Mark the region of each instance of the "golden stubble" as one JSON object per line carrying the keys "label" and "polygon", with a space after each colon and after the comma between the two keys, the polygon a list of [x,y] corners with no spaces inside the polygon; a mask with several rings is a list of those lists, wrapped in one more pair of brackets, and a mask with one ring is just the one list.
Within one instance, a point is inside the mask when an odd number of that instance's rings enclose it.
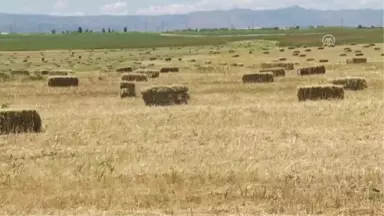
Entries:
{"label": "golden stubble", "polygon": [[[219,55],[209,55],[209,48],[199,49],[199,54],[188,54],[188,48],[175,51],[164,47],[144,57],[134,50],[109,52],[97,51],[91,57],[87,51],[81,51],[82,59],[79,64],[85,69],[76,73],[80,80],[79,88],[48,88],[46,81],[12,81],[0,83],[0,98],[2,103],[10,103],[12,108],[36,108],[43,119],[44,133],[0,136],[0,214],[156,214],[183,215],[204,214],[313,214],[382,215],[383,208],[383,58],[372,48],[362,50],[368,58],[369,64],[346,65],[342,60],[349,57],[340,57],[344,46],[322,50],[312,49],[304,58],[292,56],[292,49],[281,53],[276,49],[270,50],[269,56],[257,50],[250,54],[246,48],[236,49],[237,59],[224,47]],[[161,74],[159,78],[137,83],[138,90],[149,85],[172,84],[182,84],[189,87],[191,99],[188,105],[168,107],[146,107],[141,97],[120,99],[119,94],[120,73],[112,72],[94,71],[95,67],[130,65],[139,59],[143,64],[154,63],[156,67],[173,65],[182,68],[179,73]],[[295,71],[287,71],[286,77],[277,77],[273,83],[257,84],[242,84],[241,77],[245,72],[258,72],[260,63],[284,57],[305,67],[321,63],[306,62],[306,58],[328,59],[326,74],[298,77]],[[299,85],[326,83],[329,79],[341,76],[358,76],[366,78],[369,87],[362,91],[346,91],[344,100],[298,102],[296,92]],[[45,54],[46,59],[62,60],[71,56],[65,51],[52,51]],[[169,56],[176,55],[171,63],[162,60],[150,61],[144,60],[155,54]],[[32,67],[40,68],[40,52],[29,52]],[[207,71],[197,71],[195,64],[202,65],[208,60],[215,69]],[[243,63],[243,67],[218,66],[220,62]],[[8,69],[4,62],[13,53],[2,53],[0,59],[4,60],[0,67]],[[99,57],[101,61],[91,65],[81,65],[83,61],[93,60]],[[16,62],[25,58],[25,53],[16,53],[13,58]],[[188,63],[187,59],[196,59],[196,63]],[[357,45],[351,49],[360,49],[361,45]],[[176,57],[182,57],[183,61],[178,61]]]}

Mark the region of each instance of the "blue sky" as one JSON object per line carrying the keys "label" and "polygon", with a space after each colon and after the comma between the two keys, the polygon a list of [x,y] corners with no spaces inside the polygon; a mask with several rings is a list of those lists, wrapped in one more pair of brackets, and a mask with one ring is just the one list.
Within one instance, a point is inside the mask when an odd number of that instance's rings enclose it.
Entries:
{"label": "blue sky", "polygon": [[378,9],[383,8],[383,0],[9,0],[0,0],[7,3],[0,4],[0,13],[17,13],[40,14],[63,15],[84,15],[107,14],[119,15],[132,14],[151,14],[155,15],[160,14],[169,14],[188,13],[194,11],[221,9],[230,9],[234,7],[256,9],[270,9],[298,5],[305,8],[328,9],[346,9],[369,8],[374,8]]}

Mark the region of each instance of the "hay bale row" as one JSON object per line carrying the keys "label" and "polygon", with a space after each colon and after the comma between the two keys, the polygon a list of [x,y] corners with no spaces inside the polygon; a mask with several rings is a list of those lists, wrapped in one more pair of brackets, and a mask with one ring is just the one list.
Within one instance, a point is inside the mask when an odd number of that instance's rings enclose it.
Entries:
{"label": "hay bale row", "polygon": [[263,69],[258,72],[262,73],[269,72],[273,73],[274,76],[285,76],[285,72],[286,73],[284,69],[285,68],[272,68],[268,69]]}
{"label": "hay bale row", "polygon": [[300,76],[306,75],[321,74],[325,74],[326,70],[324,65],[319,65],[321,66],[316,66],[310,67],[300,68],[297,70],[297,74]]}
{"label": "hay bale row", "polygon": [[41,132],[42,126],[42,121],[37,111],[33,110],[21,110],[3,109],[5,110],[0,110],[0,134],[2,135],[14,133],[27,133],[34,132],[36,133]]}
{"label": "hay bale row", "polygon": [[143,74],[147,76],[148,77],[152,78],[156,78],[160,76],[160,72],[155,70],[138,70],[133,73],[139,74]]}
{"label": "hay bale row", "polygon": [[243,83],[264,83],[273,82],[274,80],[274,74],[271,72],[261,72],[263,73],[259,73],[245,74],[242,76],[242,79]]}
{"label": "hay bale row", "polygon": [[160,69],[160,72],[163,73],[175,72],[179,72],[179,68],[177,67],[164,67]]}
{"label": "hay bale row", "polygon": [[293,70],[294,68],[294,63],[288,62],[271,62],[267,63],[262,63],[260,64],[261,68],[265,69],[274,68],[284,68],[286,70]]}
{"label": "hay bale row", "polygon": [[120,84],[120,96],[121,98],[130,97],[136,97],[136,84],[133,82],[125,81],[121,81]]}
{"label": "hay bale row", "polygon": [[188,88],[184,86],[174,85],[172,86],[159,86],[151,87],[144,89],[141,91],[142,97],[144,101],[147,106],[157,105],[162,106],[166,105],[183,104],[187,104],[190,97],[188,93]]}
{"label": "hay bale row", "polygon": [[49,76],[48,79],[48,86],[51,87],[75,87],[79,85],[79,81],[78,77],[74,76]]}
{"label": "hay bale row", "polygon": [[30,75],[29,71],[25,70],[13,70],[10,72],[12,76],[28,76]]}
{"label": "hay bale row", "polygon": [[245,65],[242,63],[231,63],[230,66],[235,67],[242,67]]}
{"label": "hay bale row", "polygon": [[332,84],[336,85],[340,85],[344,87],[344,89],[353,90],[362,90],[368,87],[368,85],[366,79],[361,77],[345,77],[341,78],[337,78],[330,81]]}
{"label": "hay bale row", "polygon": [[367,58],[350,58],[352,59],[347,59],[346,63],[349,64],[356,64],[363,63],[367,63]]}
{"label": "hay bale row", "polygon": [[297,92],[297,96],[299,101],[314,100],[321,100],[340,99],[344,99],[344,88],[341,86],[331,84],[327,84],[328,85],[303,86],[299,87]]}
{"label": "hay bale row", "polygon": [[132,67],[124,67],[116,69],[116,72],[132,72],[133,71]]}
{"label": "hay bale row", "polygon": [[139,81],[137,82],[143,81],[147,81],[147,76],[145,74],[135,73],[123,73],[121,77],[121,81]]}

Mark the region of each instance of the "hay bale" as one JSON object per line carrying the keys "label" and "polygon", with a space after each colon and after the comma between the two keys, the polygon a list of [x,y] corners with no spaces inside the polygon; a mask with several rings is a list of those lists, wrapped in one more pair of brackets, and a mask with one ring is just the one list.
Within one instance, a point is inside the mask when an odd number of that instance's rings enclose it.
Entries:
{"label": "hay bale", "polygon": [[362,53],[362,51],[360,50],[355,50],[355,53]]}
{"label": "hay bale", "polygon": [[258,71],[261,73],[269,72],[273,73],[273,74],[275,77],[280,76],[285,76],[285,72],[284,68],[272,68],[268,69],[263,69]]}
{"label": "hay bale", "polygon": [[298,56],[300,54],[298,53],[293,53],[292,56]]}
{"label": "hay bale", "polygon": [[341,86],[331,84],[327,84],[325,85],[305,86],[298,87],[297,96],[299,101],[314,100],[321,100],[340,99],[344,99],[344,88]]}
{"label": "hay bale", "polygon": [[306,57],[306,54],[300,54],[299,57]]}
{"label": "hay bale", "polygon": [[355,58],[347,59],[346,63],[349,64],[354,64],[363,63],[367,63],[367,58],[357,58],[353,57]]}
{"label": "hay bale", "polygon": [[188,87],[184,86],[176,85],[172,85],[174,86],[157,86],[151,87],[144,89],[141,91],[142,97],[144,101],[147,106],[158,105],[162,106],[166,105],[187,104],[190,97],[188,93]]}
{"label": "hay bale", "polygon": [[368,87],[368,85],[366,79],[361,77],[345,77],[341,78],[336,78],[330,81],[332,84],[337,85],[341,85],[345,88],[343,89],[354,90],[362,90]]}
{"label": "hay bale", "polygon": [[160,76],[160,72],[155,70],[138,70],[133,73],[142,74],[143,74],[147,76],[148,77],[152,78],[156,78]]}
{"label": "hay bale", "polygon": [[124,67],[116,69],[116,72],[132,72],[133,71],[132,67]]}
{"label": "hay bale", "polygon": [[4,72],[0,72],[0,81],[7,81],[11,79],[11,75],[7,73]]}
{"label": "hay bale", "polygon": [[120,84],[120,96],[121,98],[130,97],[136,97],[136,84],[133,82],[125,81],[121,81]]}
{"label": "hay bale", "polygon": [[379,51],[377,50],[381,50],[380,47],[375,47],[374,50]]}
{"label": "hay bale", "polygon": [[[65,70],[56,70],[54,71],[48,71],[48,75],[47,73],[46,75],[55,76],[65,76],[69,75],[69,72],[71,71]],[[46,72],[44,71],[43,71],[44,73],[44,74],[42,72],[42,76],[43,74],[44,76]]]}
{"label": "hay bale", "polygon": [[279,61],[286,61],[288,59],[284,58],[279,58]]}
{"label": "hay bale", "polygon": [[306,52],[311,52],[313,50],[309,49],[305,49]]}
{"label": "hay bale", "polygon": [[320,50],[324,50],[324,47],[319,47],[316,49]]}
{"label": "hay bale", "polygon": [[288,47],[289,51],[290,50],[294,49],[294,47]]}
{"label": "hay bale", "polygon": [[197,61],[194,59],[189,59],[191,60],[187,60],[187,62],[192,62],[193,63]]}
{"label": "hay bale", "polygon": [[229,53],[235,53],[235,51],[233,50],[229,50]]}
{"label": "hay bale", "polygon": [[165,58],[165,61],[170,62],[168,61],[172,61],[172,58]]}
{"label": "hay bale", "polygon": [[154,57],[150,57],[149,59],[150,61],[154,61],[158,58]]}
{"label": "hay bale", "polygon": [[175,72],[179,72],[179,68],[177,67],[164,67],[160,69],[160,72],[163,73]]}
{"label": "hay bale", "polygon": [[345,53],[341,53],[340,56],[343,57],[348,55]]}
{"label": "hay bale", "polygon": [[279,49],[280,52],[284,52],[285,50],[281,48],[282,49]]}
{"label": "hay bale", "polygon": [[236,54],[236,55],[231,56],[234,58],[237,58],[241,55]]}
{"label": "hay bale", "polygon": [[355,56],[364,56],[364,54],[362,53],[356,53]]}
{"label": "hay bale", "polygon": [[205,61],[204,64],[212,64],[212,62],[210,61]]}
{"label": "hay bale", "polygon": [[364,45],[363,48],[369,48],[371,46],[369,45]]}
{"label": "hay bale", "polygon": [[29,71],[25,70],[13,70],[10,72],[12,76],[20,76],[18,75],[24,76],[28,76],[30,75]]}
{"label": "hay bale", "polygon": [[312,58],[307,58],[309,59],[305,60],[309,62],[310,61],[314,61],[316,59]]}
{"label": "hay bale", "polygon": [[79,85],[79,81],[78,77],[74,76],[49,76],[48,79],[48,86],[51,87],[75,87]]}
{"label": "hay bale", "polygon": [[212,66],[202,65],[204,66],[199,66],[196,68],[200,71],[214,71],[215,69],[216,68]]}
{"label": "hay bale", "polygon": [[291,53],[295,54],[299,54],[301,52],[298,50],[296,50]]}
{"label": "hay bale", "polygon": [[368,45],[371,46],[371,47],[376,45],[373,43],[372,43]]}
{"label": "hay bale", "polygon": [[147,81],[147,76],[145,74],[133,73],[124,73],[123,75],[122,73],[121,80],[124,81]]}
{"label": "hay bale", "polygon": [[307,75],[322,74],[325,74],[326,72],[325,66],[323,65],[319,65],[321,66],[316,66],[300,68],[297,70],[297,74],[300,76]]}
{"label": "hay bale", "polygon": [[242,67],[245,65],[242,63],[231,63],[230,66],[235,67]]}
{"label": "hay bale", "polygon": [[245,74],[242,77],[243,84],[244,83],[266,83],[273,82],[274,80],[274,74],[271,72],[265,72],[261,73]]}
{"label": "hay bale", "polygon": [[277,68],[284,68],[286,70],[293,70],[294,68],[294,63],[288,62],[268,62],[266,63],[261,63],[260,65],[262,69]]}
{"label": "hay bale", "polygon": [[320,59],[319,62],[321,63],[325,63],[329,61],[326,59]]}
{"label": "hay bale", "polygon": [[265,52],[262,53],[264,54],[270,54],[270,52],[269,51],[265,51]]}
{"label": "hay bale", "polygon": [[36,133],[41,132],[42,126],[42,121],[40,116],[37,111],[33,110],[18,110],[6,109],[2,109],[0,112],[0,134],[4,135],[7,134],[29,133],[33,132]]}

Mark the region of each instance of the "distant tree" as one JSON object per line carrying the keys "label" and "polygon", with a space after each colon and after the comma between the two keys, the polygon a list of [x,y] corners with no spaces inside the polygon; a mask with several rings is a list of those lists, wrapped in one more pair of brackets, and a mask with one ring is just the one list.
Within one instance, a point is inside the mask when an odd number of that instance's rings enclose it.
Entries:
{"label": "distant tree", "polygon": [[56,34],[56,30],[54,29],[52,29],[51,32],[51,34]]}
{"label": "distant tree", "polygon": [[80,33],[84,32],[83,31],[82,27],[78,27],[78,28],[77,32]]}
{"label": "distant tree", "polygon": [[361,29],[362,28],[364,27],[360,24],[359,24],[357,28]]}
{"label": "distant tree", "polygon": [[109,27],[108,29],[108,33],[111,33],[111,29]]}
{"label": "distant tree", "polygon": [[124,27],[124,31],[126,34],[127,30],[127,27]]}
{"label": "distant tree", "polygon": [[102,33],[105,33],[106,32],[105,28],[102,28]]}

